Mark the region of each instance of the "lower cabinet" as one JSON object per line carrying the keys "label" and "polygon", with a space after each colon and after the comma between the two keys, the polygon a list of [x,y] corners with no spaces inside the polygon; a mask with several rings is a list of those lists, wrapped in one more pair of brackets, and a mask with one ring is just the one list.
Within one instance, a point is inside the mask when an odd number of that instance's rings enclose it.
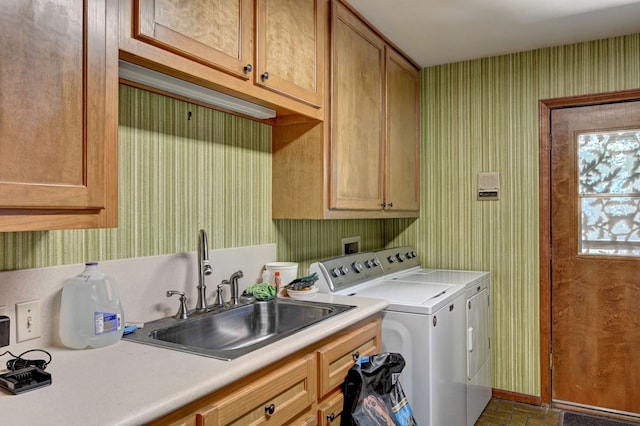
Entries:
{"label": "lower cabinet", "polygon": [[379,331],[380,324],[377,322],[371,322],[363,325],[356,330],[332,338],[330,342],[318,349],[319,367],[319,398],[323,397],[342,384],[349,370],[354,364],[359,357],[376,353],[381,347],[381,331]]}
{"label": "lower cabinet", "polygon": [[196,421],[199,426],[219,426],[231,424],[243,424],[260,425],[269,422],[273,424],[283,424],[292,419],[299,413],[313,404],[316,398],[316,377],[315,358],[309,354],[273,371],[254,381],[228,396],[216,401],[196,414]]}
{"label": "lower cabinet", "polygon": [[152,425],[217,426],[234,424],[239,426],[269,424],[288,425],[339,425],[342,411],[343,397],[340,386],[357,357],[377,353],[381,348],[381,314],[377,315],[337,333],[252,375],[211,394],[151,423]]}
{"label": "lower cabinet", "polygon": [[344,396],[342,390],[337,390],[336,392],[321,401],[318,408],[318,415],[317,424],[320,426],[340,425],[344,402]]}

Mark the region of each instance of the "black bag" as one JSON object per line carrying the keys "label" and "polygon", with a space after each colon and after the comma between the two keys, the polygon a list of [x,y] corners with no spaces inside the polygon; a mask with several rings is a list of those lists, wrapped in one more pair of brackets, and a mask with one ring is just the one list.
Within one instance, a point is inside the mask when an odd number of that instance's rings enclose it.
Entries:
{"label": "black bag", "polygon": [[343,384],[344,400],[344,406],[341,418],[341,426],[385,426],[389,425],[410,426],[417,425],[413,413],[398,379],[405,365],[405,361],[401,354],[395,353],[382,353],[377,355],[361,357],[349,371]]}

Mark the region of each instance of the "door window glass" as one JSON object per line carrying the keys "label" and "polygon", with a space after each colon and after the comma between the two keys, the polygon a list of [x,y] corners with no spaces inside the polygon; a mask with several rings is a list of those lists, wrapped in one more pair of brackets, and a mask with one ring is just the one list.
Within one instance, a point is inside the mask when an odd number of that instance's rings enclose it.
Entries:
{"label": "door window glass", "polygon": [[617,255],[626,256],[640,256],[640,129],[578,134],[579,191],[581,224],[581,239],[579,253],[584,254]]}

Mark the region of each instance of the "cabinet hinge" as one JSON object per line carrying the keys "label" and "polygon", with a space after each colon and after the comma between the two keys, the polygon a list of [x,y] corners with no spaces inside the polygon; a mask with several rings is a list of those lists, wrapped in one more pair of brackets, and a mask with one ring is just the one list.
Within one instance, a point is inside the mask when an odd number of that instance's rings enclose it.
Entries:
{"label": "cabinet hinge", "polygon": [[549,361],[549,369],[552,370],[553,368],[553,354],[551,351],[549,355],[550,356]]}

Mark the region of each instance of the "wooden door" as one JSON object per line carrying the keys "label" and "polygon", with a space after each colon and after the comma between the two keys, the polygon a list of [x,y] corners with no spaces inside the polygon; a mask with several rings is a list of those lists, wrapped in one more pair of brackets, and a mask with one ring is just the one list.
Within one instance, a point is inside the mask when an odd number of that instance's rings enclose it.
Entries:
{"label": "wooden door", "polygon": [[551,112],[551,246],[552,398],[555,403],[585,406],[626,413],[640,413],[640,310],[637,305],[640,300],[640,143],[640,101],[558,109]]}
{"label": "wooden door", "polygon": [[256,66],[254,77],[256,84],[317,107],[322,105],[324,74],[324,49],[326,34],[327,0],[257,0],[256,17]]}
{"label": "wooden door", "polygon": [[386,52],[386,152],[385,193],[384,203],[386,209],[409,211],[419,211],[419,205],[419,72],[414,66],[397,52],[387,46]]}
{"label": "wooden door", "polygon": [[57,0],[41,4],[37,2],[8,2],[0,15],[0,24],[3,34],[0,38],[0,51],[4,52],[0,65],[0,208],[1,212],[0,231],[37,230],[117,226],[117,37],[113,2],[103,1],[80,2],[68,0]]}
{"label": "wooden door", "polygon": [[384,153],[383,110],[384,44],[383,40],[339,2],[334,1],[332,12],[332,76],[331,143],[330,208],[337,209],[370,210],[381,210],[383,201]]}
{"label": "wooden door", "polygon": [[253,65],[253,47],[252,42],[253,20],[253,0],[221,0],[196,2],[177,0],[136,0],[134,4],[134,33],[136,38],[172,52],[189,60],[196,61],[247,80],[251,78]]}

